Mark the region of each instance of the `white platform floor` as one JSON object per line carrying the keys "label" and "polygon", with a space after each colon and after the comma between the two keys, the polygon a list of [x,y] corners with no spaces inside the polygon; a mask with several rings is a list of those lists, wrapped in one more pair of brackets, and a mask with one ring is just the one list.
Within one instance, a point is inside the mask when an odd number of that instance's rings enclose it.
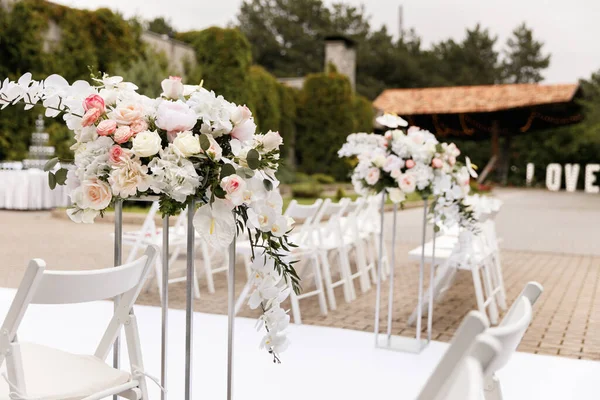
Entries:
{"label": "white platform floor", "polygon": [[[374,349],[374,335],[362,332],[313,326],[293,326],[289,329],[292,346],[281,355],[283,364],[274,366],[268,354],[258,349],[261,333],[256,333],[254,320],[238,318],[236,322],[234,389],[234,399],[293,400],[342,399],[347,400],[382,399],[410,399],[415,397],[424,381],[447,347],[447,343],[433,342],[419,356]],[[600,398],[600,362],[584,361],[555,357],[518,353],[500,374],[506,400],[596,399]],[[72,352],[93,353],[112,311],[112,302],[98,302],[81,305],[65,306],[31,306],[19,332],[21,341],[32,341],[61,348]],[[194,399],[225,400],[227,321],[225,316],[196,313],[194,324]],[[169,400],[183,400],[184,352],[185,342],[184,311],[170,309],[169,338]],[[160,376],[160,308],[138,306],[135,311],[139,321],[147,373]],[[0,289],[0,314],[3,318],[15,293],[13,289]],[[159,389],[151,382],[151,399],[160,399]]]}

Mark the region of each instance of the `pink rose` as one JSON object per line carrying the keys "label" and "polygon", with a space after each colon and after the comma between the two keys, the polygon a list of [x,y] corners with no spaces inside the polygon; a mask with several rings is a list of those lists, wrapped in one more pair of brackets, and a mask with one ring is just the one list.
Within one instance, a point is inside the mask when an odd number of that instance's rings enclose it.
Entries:
{"label": "pink rose", "polygon": [[449,166],[454,166],[456,162],[456,158],[452,156],[448,158],[448,163],[451,165]]}
{"label": "pink rose", "polygon": [[82,201],[78,205],[85,209],[103,210],[109,205],[112,199],[112,194],[110,186],[107,183],[95,178],[82,181]]}
{"label": "pink rose", "polygon": [[136,120],[131,123],[130,127],[134,135],[140,132],[144,131],[148,129],[148,125],[145,120],[141,119],[137,120]]}
{"label": "pink rose", "polygon": [[115,131],[114,136],[114,141],[119,144],[121,144],[127,142],[133,135],[133,133],[129,126],[121,126]]}
{"label": "pink rose", "polygon": [[156,126],[167,131],[169,133],[183,132],[184,131],[191,130],[196,125],[198,117],[194,111],[185,103],[181,101],[171,102],[173,101],[163,101],[158,107],[157,111]]}
{"label": "pink rose", "polygon": [[405,162],[405,165],[407,169],[411,169],[416,165],[414,161],[415,160],[410,159]]}
{"label": "pink rose", "polygon": [[438,158],[433,158],[432,163],[431,162],[432,167],[438,169],[442,168],[443,164],[442,160]]}
{"label": "pink rose", "polygon": [[141,119],[143,116],[143,107],[139,104],[131,104],[127,105],[122,105],[113,110],[110,115],[111,119],[114,119],[118,124],[123,125],[129,125],[135,121]]}
{"label": "pink rose", "polygon": [[98,135],[103,136],[108,136],[112,134],[116,131],[117,127],[117,123],[115,121],[111,120],[102,120],[98,125],[96,129]]}
{"label": "pink rose", "polygon": [[94,94],[89,96],[84,100],[83,105],[85,111],[88,111],[95,108],[99,110],[103,113],[105,110],[105,103],[104,99],[100,96],[96,94]]}
{"label": "pink rose", "polygon": [[103,112],[100,110],[96,108],[92,108],[92,109],[87,110],[82,119],[82,127],[87,127],[92,125],[99,119]]}
{"label": "pink rose", "polygon": [[256,125],[252,118],[246,120],[240,124],[235,126],[231,132],[231,136],[236,139],[240,140],[241,142],[245,142],[251,140],[256,130]]}
{"label": "pink rose", "polygon": [[109,153],[109,161],[114,164],[117,164],[122,161],[123,157],[127,157],[128,158],[130,156],[130,152],[127,150],[118,145],[114,145],[110,148]]}
{"label": "pink rose", "polygon": [[246,187],[246,183],[239,175],[234,174],[226,177],[221,181],[220,185],[222,189],[226,192],[226,198],[231,201],[233,205],[237,206],[242,204],[244,200],[243,194]]}
{"label": "pink rose", "polygon": [[380,172],[379,168],[375,168],[373,167],[368,170],[367,175],[365,179],[366,183],[370,185],[375,185],[379,180],[380,176]]}
{"label": "pink rose", "polygon": [[184,86],[181,80],[181,77],[174,76],[170,76],[169,79],[165,79],[161,82],[161,86],[163,90],[163,95],[168,98],[175,99],[179,99],[183,94],[184,90]]}
{"label": "pink rose", "polygon": [[233,125],[238,125],[244,122],[252,117],[252,113],[248,107],[244,105],[245,106],[238,106],[231,116],[231,121],[235,124]]}

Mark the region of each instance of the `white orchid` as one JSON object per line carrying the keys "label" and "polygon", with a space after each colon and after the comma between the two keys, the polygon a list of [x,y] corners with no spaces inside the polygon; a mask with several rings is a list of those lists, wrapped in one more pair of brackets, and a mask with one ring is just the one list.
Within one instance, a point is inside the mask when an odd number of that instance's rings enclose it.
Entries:
{"label": "white orchid", "polygon": [[395,114],[389,113],[385,113],[385,114],[376,118],[376,122],[386,127],[395,129],[395,128],[408,126],[407,121]]}

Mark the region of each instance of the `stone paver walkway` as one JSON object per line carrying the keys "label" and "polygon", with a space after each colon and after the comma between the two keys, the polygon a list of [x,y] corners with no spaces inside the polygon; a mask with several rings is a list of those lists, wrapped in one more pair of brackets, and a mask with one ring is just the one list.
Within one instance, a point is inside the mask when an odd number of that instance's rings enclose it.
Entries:
{"label": "stone paver walkway", "polygon": [[[503,239],[502,262],[509,304],[515,299],[527,281],[536,280],[544,286],[544,292],[534,309],[534,319],[520,347],[521,351],[586,359],[600,360],[600,300],[598,290],[600,279],[600,248],[597,244],[597,230],[600,223],[600,196],[534,191],[502,190],[497,194],[506,203],[498,218],[498,230]],[[0,287],[17,287],[29,259],[35,257],[44,258],[51,269],[88,269],[112,265],[112,224],[78,225],[66,220],[51,218],[50,212],[22,212],[0,211]],[[405,322],[415,305],[418,264],[407,260],[406,253],[419,243],[421,210],[407,210],[399,213],[399,229],[397,250],[395,310],[393,316],[393,333],[404,335],[414,334],[414,328],[407,327]],[[358,299],[350,304],[344,303],[341,289],[336,289],[338,308],[321,317],[315,297],[301,301],[303,323],[367,331],[373,331],[375,290],[361,294],[357,284]],[[462,270],[443,302],[434,308],[433,339],[448,341],[466,313],[476,307],[471,274]],[[227,313],[225,273],[215,275],[216,293],[209,295],[200,272],[202,298],[195,303],[195,310],[213,313]],[[183,309],[185,301],[184,283],[177,283],[170,286],[170,306]],[[156,286],[153,281],[139,301],[144,304],[159,305]],[[387,282],[383,288],[382,311],[382,332],[386,329]],[[236,292],[240,292],[245,281],[245,273],[240,264],[236,274]],[[253,317],[258,315],[245,307],[240,315]],[[311,290],[308,279],[304,284],[306,290]],[[185,265],[182,259],[177,261],[177,266]],[[125,226],[125,230],[134,229],[134,226]]]}

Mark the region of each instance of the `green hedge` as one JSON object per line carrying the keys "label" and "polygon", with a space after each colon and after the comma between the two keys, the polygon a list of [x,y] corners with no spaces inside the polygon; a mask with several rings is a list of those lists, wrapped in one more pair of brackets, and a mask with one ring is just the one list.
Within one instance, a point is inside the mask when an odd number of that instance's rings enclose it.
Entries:
{"label": "green hedge", "polygon": [[277,131],[280,129],[281,115],[280,94],[278,88],[280,85],[277,81],[274,76],[269,73],[263,68],[259,66],[252,66],[249,70],[253,94],[252,99],[253,113],[258,127],[258,131],[265,133],[270,130]]}
{"label": "green hedge", "polygon": [[355,95],[353,102],[353,132],[371,132],[373,129],[374,111],[372,103],[365,96]]}
{"label": "green hedge", "polygon": [[347,179],[349,170],[343,161],[338,158],[337,152],[344,142],[347,136],[354,129],[353,113],[354,97],[350,83],[346,76],[336,73],[322,73],[309,75],[306,79],[298,100],[298,133],[296,143],[296,153],[299,170],[306,173],[325,173],[333,176],[339,180]]}
{"label": "green hedge", "polygon": [[278,86],[281,111],[281,117],[279,131],[282,136],[284,144],[281,150],[284,161],[290,169],[295,169],[296,165],[296,158],[295,153],[296,145],[297,103],[299,95],[299,90],[280,84]]}

